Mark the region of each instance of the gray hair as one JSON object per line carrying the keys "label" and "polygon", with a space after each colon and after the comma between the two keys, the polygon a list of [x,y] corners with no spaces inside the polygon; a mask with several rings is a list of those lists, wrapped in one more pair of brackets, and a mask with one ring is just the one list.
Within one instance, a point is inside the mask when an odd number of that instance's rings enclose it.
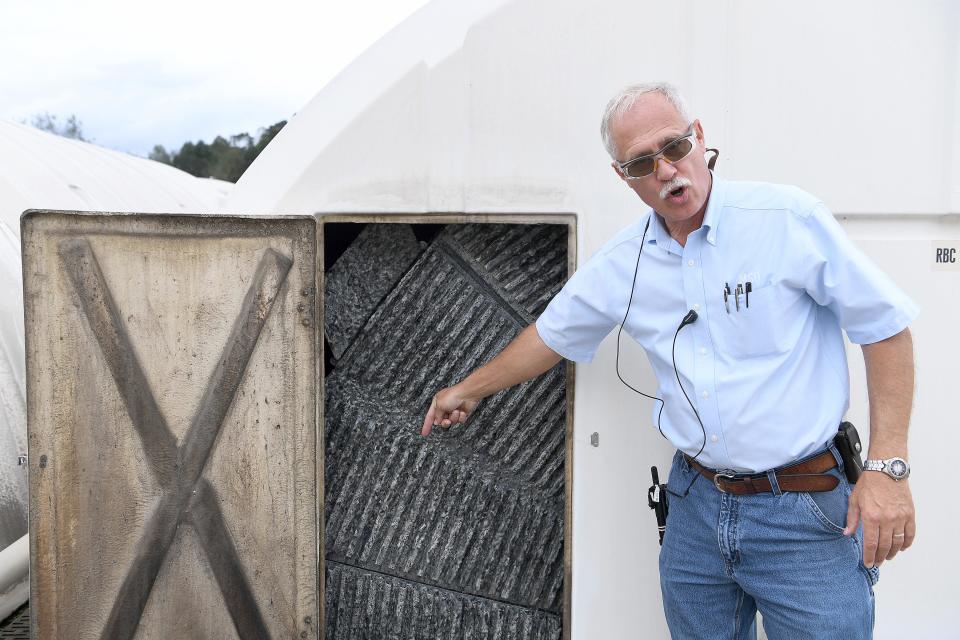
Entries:
{"label": "gray hair", "polygon": [[601,135],[603,143],[611,158],[616,161],[616,151],[610,130],[613,122],[631,109],[640,97],[649,93],[658,93],[665,97],[685,121],[691,122],[686,103],[676,87],[666,82],[651,82],[631,85],[623,89],[609,101],[604,111],[601,126]]}

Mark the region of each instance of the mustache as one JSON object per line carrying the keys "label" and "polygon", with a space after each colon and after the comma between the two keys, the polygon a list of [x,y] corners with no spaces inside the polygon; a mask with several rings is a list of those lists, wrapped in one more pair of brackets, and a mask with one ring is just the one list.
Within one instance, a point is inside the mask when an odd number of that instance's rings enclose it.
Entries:
{"label": "mustache", "polygon": [[666,199],[671,191],[681,187],[688,187],[693,183],[689,179],[679,176],[675,176],[672,180],[664,185],[659,192],[659,197],[662,199]]}

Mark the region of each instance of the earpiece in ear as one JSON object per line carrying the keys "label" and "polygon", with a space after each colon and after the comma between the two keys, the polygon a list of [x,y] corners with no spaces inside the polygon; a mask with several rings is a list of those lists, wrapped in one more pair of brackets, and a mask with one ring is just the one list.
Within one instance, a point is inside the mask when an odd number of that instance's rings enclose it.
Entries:
{"label": "earpiece in ear", "polygon": [[712,171],[714,168],[717,160],[719,156],[719,150],[715,148],[707,148],[704,156],[706,159],[706,153],[714,152],[712,153],[714,154],[707,163],[708,169]]}

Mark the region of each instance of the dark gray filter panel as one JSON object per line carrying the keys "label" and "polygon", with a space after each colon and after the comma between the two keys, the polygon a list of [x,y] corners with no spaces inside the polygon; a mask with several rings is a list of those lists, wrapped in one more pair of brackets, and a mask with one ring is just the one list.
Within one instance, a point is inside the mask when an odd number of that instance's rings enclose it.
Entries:
{"label": "dark gray filter panel", "polygon": [[470,224],[466,225],[452,225],[447,229],[450,245],[463,254],[482,276],[492,280],[509,296],[516,306],[525,311],[534,318],[540,314],[567,278],[566,253],[566,228],[561,225],[516,225],[494,224],[484,225]]}
{"label": "dark gray filter panel", "polygon": [[326,309],[324,323],[325,335],[335,358],[339,358],[359,331],[371,313],[417,257],[423,251],[408,224],[377,224],[367,226],[327,273],[325,281],[325,292],[328,301],[335,302]]}
{"label": "dark gray filter panel", "polygon": [[[566,227],[561,225],[470,225],[448,225],[422,253],[375,309],[327,379],[325,414],[326,444],[326,482],[327,638],[332,640],[394,638],[473,638],[506,639],[560,638],[563,609],[563,566],[565,415],[565,377],[562,363],[537,379],[486,399],[467,424],[423,438],[418,433],[431,396],[494,356],[539,313],[563,283],[566,270]],[[341,304],[328,286],[325,307],[329,310]]]}
{"label": "dark gray filter panel", "polygon": [[561,623],[557,616],[541,611],[474,597],[443,589],[427,587],[405,580],[328,561],[327,570],[327,637],[379,640],[479,640],[490,638],[508,638],[512,640],[551,640],[561,636]]}

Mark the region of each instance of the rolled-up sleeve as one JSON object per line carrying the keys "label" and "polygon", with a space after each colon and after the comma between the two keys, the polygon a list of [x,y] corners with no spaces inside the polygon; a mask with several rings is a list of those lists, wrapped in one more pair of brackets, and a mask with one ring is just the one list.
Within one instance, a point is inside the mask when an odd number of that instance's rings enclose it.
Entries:
{"label": "rolled-up sleeve", "polygon": [[796,258],[801,264],[800,271],[803,275],[802,286],[817,303],[830,309],[836,316],[851,341],[858,344],[869,344],[891,337],[908,326],[919,313],[919,308],[878,266],[853,244],[827,207],[820,202],[806,215],[801,218],[801,227],[797,230],[802,239],[793,238],[792,245],[801,249]]}
{"label": "rolled-up sleeve", "polygon": [[537,333],[547,346],[564,358],[582,363],[590,362],[603,339],[618,322],[610,310],[611,303],[600,275],[603,257],[598,255],[582,266],[551,301],[536,322]]}

